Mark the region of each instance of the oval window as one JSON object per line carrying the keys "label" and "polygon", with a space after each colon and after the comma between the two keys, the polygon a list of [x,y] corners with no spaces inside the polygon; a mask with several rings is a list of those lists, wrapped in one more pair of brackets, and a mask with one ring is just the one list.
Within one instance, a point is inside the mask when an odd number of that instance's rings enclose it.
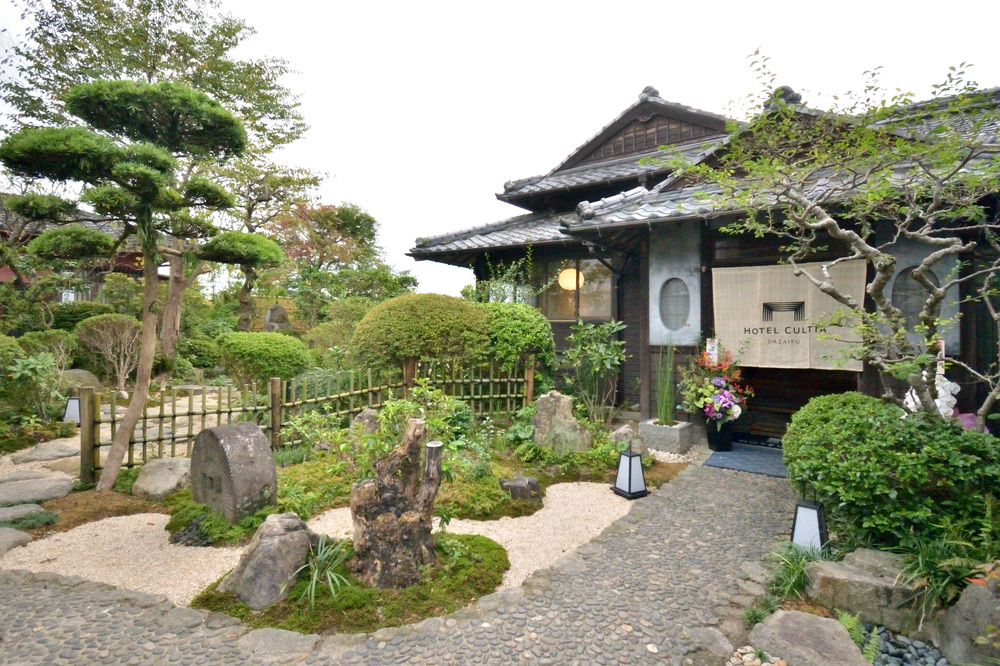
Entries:
{"label": "oval window", "polygon": [[[919,317],[928,295],[922,286],[912,278],[912,273],[918,266],[910,266],[900,271],[894,280],[891,292],[891,300],[893,305],[900,309],[907,326],[911,331],[919,322]],[[936,287],[941,286],[934,272],[930,270],[927,274],[928,281]]]}
{"label": "oval window", "polygon": [[666,328],[673,331],[678,330],[687,323],[690,312],[690,294],[686,284],[681,278],[671,278],[661,286],[659,304],[661,321]]}

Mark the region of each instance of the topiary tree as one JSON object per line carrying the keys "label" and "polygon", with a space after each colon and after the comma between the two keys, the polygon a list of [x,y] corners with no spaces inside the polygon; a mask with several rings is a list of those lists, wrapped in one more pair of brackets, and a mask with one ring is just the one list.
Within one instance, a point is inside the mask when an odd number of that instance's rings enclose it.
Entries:
{"label": "topiary tree", "polygon": [[135,317],[119,314],[102,314],[87,319],[79,323],[75,330],[78,343],[97,357],[106,371],[107,375],[115,378],[117,391],[124,390],[127,379],[137,368],[140,361],[142,325]]}
{"label": "topiary tree", "polygon": [[407,386],[412,385],[417,360],[473,358],[481,354],[489,342],[485,311],[471,302],[458,298],[437,294],[407,294],[384,302],[375,307],[358,323],[349,346],[349,353],[362,364],[374,367],[398,367],[402,369]]}
{"label": "topiary tree", "polygon": [[537,309],[525,304],[500,302],[478,304],[486,312],[490,355],[496,359],[502,369],[511,370],[517,362],[525,361],[529,356],[533,356],[537,368],[540,372],[539,381],[545,386],[552,382],[555,366],[554,339],[551,325],[547,318]]}
{"label": "topiary tree", "polygon": [[[148,394],[156,343],[158,268],[162,257],[178,251],[160,244],[164,230],[175,236],[199,236],[205,226],[187,212],[195,208],[220,209],[231,205],[231,198],[221,188],[202,178],[190,177],[178,185],[178,158],[223,160],[244,150],[247,142],[246,132],[239,121],[210,97],[179,83],[146,84],[133,81],[96,81],[73,86],[63,98],[67,111],[90,127],[28,127],[0,141],[0,162],[15,175],[28,178],[42,178],[84,185],[81,197],[102,217],[123,221],[124,234],[135,235],[142,253],[143,285],[141,353],[137,370],[135,390],[114,440],[97,490],[112,490],[131,437],[140,417]],[[36,195],[7,198],[7,206],[21,215],[47,215],[50,206]]]}
{"label": "topiary tree", "polygon": [[244,282],[238,294],[240,308],[237,331],[249,331],[255,311],[252,295],[252,289],[258,278],[259,269],[281,266],[285,256],[280,246],[272,240],[256,234],[234,231],[227,231],[216,236],[199,248],[197,254],[202,259],[241,266],[245,277]]}
{"label": "topiary tree", "polygon": [[309,351],[305,344],[296,338],[278,333],[230,332],[218,336],[221,363],[228,373],[245,386],[255,382],[259,385],[265,385],[273,376],[288,380],[301,373],[310,366],[311,358]]}
{"label": "topiary tree", "polygon": [[115,239],[106,233],[78,224],[70,224],[65,226],[49,229],[28,243],[27,250],[34,255],[48,259],[74,261],[96,257],[110,257],[115,247]]}

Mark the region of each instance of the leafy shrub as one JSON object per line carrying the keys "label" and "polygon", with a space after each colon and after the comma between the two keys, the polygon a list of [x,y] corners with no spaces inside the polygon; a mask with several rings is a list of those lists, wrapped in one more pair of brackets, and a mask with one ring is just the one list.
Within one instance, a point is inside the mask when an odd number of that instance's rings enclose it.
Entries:
{"label": "leafy shrub", "polygon": [[987,499],[1000,484],[1000,442],[991,435],[963,430],[957,423],[918,413],[901,419],[901,409],[856,392],[814,398],[794,416],[783,441],[784,458],[792,482],[802,493],[810,493],[826,506],[832,517],[852,525],[863,534],[883,544],[896,544],[903,535],[914,534],[932,537],[940,534],[943,522],[982,521],[986,515]]}
{"label": "leafy shrub", "polygon": [[216,340],[207,336],[199,335],[191,337],[179,339],[177,346],[178,355],[188,360],[194,368],[211,369],[220,364],[221,352]]}
{"label": "leafy shrub", "polygon": [[324,367],[334,368],[342,365],[346,354],[346,348],[354,333],[355,328],[372,307],[372,302],[358,298],[344,298],[332,302],[326,307],[327,320],[304,333],[302,339],[309,347],[318,363]]}
{"label": "leafy shrub", "polygon": [[114,313],[114,309],[109,305],[97,302],[77,301],[53,304],[52,309],[53,321],[52,328],[60,330],[74,330],[77,324],[86,319],[97,315]]}
{"label": "leafy shrub", "polygon": [[310,365],[311,359],[308,349],[303,342],[290,336],[273,333],[230,332],[219,335],[218,344],[221,354],[221,363],[228,373],[242,384],[247,385],[255,382],[260,386],[264,385],[273,377],[290,379],[305,370]]}
{"label": "leafy shrub", "polygon": [[37,354],[17,359],[7,369],[11,378],[23,388],[23,398],[33,406],[36,416],[47,424],[58,410],[63,397],[59,389],[60,370],[52,354],[48,352],[41,352]]}
{"label": "leafy shrub", "polygon": [[539,310],[528,305],[516,303],[495,302],[479,304],[486,313],[486,320],[489,338],[489,352],[499,362],[502,369],[508,370],[513,368],[516,362],[523,360],[528,355],[534,355],[541,376],[538,381],[550,381],[555,367],[554,340],[550,322]]}
{"label": "leafy shrub", "polygon": [[617,391],[617,376],[620,368],[626,359],[625,342],[619,339],[619,333],[626,328],[625,323],[614,321],[598,324],[585,323],[581,320],[570,328],[575,331],[567,337],[566,361],[571,370],[567,380],[576,398],[586,407],[587,414],[591,421],[610,424],[613,417]]}
{"label": "leafy shrub", "polygon": [[23,382],[15,379],[10,375],[9,369],[19,360],[25,358],[26,354],[15,338],[0,334],[0,411],[12,414],[18,413],[29,406],[23,395]]}
{"label": "leafy shrub", "polygon": [[78,342],[73,332],[53,329],[44,331],[34,331],[26,333],[16,340],[27,355],[36,355],[42,352],[52,353],[58,369],[63,370],[67,368],[77,347]]}
{"label": "leafy shrub", "polygon": [[487,334],[486,313],[475,304],[462,299],[436,294],[407,294],[386,301],[373,308],[358,324],[349,345],[349,351],[361,364],[373,367],[400,367],[409,359],[469,358],[479,355],[486,346]]}
{"label": "leafy shrub", "polygon": [[42,258],[52,260],[65,260],[70,261],[94,257],[103,257],[110,256],[116,240],[109,235],[92,228],[77,224],[70,224],[63,226],[49,229],[28,243],[27,249],[30,253]]}

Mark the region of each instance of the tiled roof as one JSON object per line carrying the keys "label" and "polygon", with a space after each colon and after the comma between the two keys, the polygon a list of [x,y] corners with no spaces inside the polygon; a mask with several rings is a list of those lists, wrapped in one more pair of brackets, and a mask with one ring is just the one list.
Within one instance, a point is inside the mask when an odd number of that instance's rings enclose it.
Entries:
{"label": "tiled roof", "polygon": [[564,215],[549,213],[534,213],[514,217],[495,223],[432,237],[418,238],[415,247],[408,253],[413,256],[442,253],[447,253],[553,242],[559,242],[569,240],[562,232]]}
{"label": "tiled roof", "polygon": [[659,172],[669,170],[659,162],[641,163],[650,158],[666,159],[680,156],[689,161],[697,162],[713,152],[725,139],[725,135],[720,135],[673,146],[668,150],[659,150],[600,163],[576,167],[560,171],[544,176],[539,176],[506,183],[503,194],[497,196],[502,199],[547,191],[565,189],[602,182],[633,178],[643,173]]}

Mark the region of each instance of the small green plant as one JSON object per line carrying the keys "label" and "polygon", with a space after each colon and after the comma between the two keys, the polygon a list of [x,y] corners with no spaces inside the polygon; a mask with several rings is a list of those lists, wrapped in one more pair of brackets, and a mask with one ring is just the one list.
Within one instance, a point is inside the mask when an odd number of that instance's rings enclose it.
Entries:
{"label": "small green plant", "polygon": [[609,425],[615,413],[614,407],[617,394],[617,375],[627,357],[624,340],[619,340],[619,335],[626,327],[623,322],[614,321],[598,324],[585,323],[581,320],[570,328],[575,331],[567,337],[568,347],[565,353],[565,361],[570,367],[570,372],[566,380],[575,395],[585,407],[589,420]]}
{"label": "small green plant", "polygon": [[816,549],[803,548],[791,543],[786,543],[782,550],[774,552],[772,556],[779,566],[777,571],[769,585],[769,592],[780,600],[790,596],[801,599],[807,581],[806,570],[806,565],[810,562],[822,559],[822,552]]}
{"label": "small green plant", "polygon": [[751,606],[744,609],[742,616],[745,624],[748,629],[753,627],[762,621],[767,618],[768,614],[762,609],[757,606]]}
{"label": "small green plant", "polygon": [[310,553],[306,563],[295,572],[296,577],[303,572],[308,572],[308,580],[299,597],[300,601],[308,598],[310,607],[314,608],[317,588],[321,583],[325,584],[332,598],[336,598],[342,587],[351,585],[346,577],[338,571],[352,554],[349,544],[349,540],[345,539],[329,542],[326,535],[321,535],[315,549],[310,545]]}
{"label": "small green plant", "polygon": [[754,656],[763,663],[769,661],[769,656],[763,648],[756,648],[754,651]]}
{"label": "small green plant", "polygon": [[113,487],[113,491],[131,495],[132,488],[141,471],[141,467],[137,466],[130,468],[122,469],[119,474]]}
{"label": "small green plant", "polygon": [[880,652],[879,648],[878,635],[876,631],[868,632],[861,622],[859,617],[855,615],[835,609],[838,620],[848,633],[860,650],[861,648],[864,658],[869,662],[873,662]]}
{"label": "small green plant", "polygon": [[657,368],[657,419],[659,425],[672,426],[676,424],[676,392],[677,388],[675,377],[675,349],[673,343],[667,345],[666,352],[660,355]]}
{"label": "small green plant", "polygon": [[766,594],[757,601],[757,605],[768,614],[772,614],[780,609],[783,601],[782,599],[771,594]]}
{"label": "small green plant", "polygon": [[506,436],[507,440],[516,445],[525,441],[531,440],[534,434],[534,428],[532,424],[516,423],[509,428]]}
{"label": "small green plant", "polygon": [[42,422],[47,423],[51,420],[51,406],[61,400],[63,396],[59,389],[60,370],[52,353],[48,352],[40,352],[37,354],[17,359],[7,368],[12,379],[20,384],[24,389],[28,399],[35,410],[35,414]]}

